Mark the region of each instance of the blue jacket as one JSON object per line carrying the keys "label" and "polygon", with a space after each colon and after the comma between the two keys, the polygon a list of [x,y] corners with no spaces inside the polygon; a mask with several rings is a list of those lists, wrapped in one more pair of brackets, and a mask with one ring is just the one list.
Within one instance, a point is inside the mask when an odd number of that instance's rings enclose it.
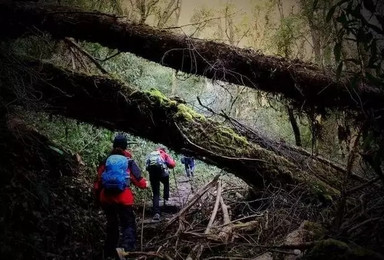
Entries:
{"label": "blue jacket", "polygon": [[182,157],[181,162],[186,165],[191,166],[189,167],[193,168],[195,164],[194,158],[192,157]]}

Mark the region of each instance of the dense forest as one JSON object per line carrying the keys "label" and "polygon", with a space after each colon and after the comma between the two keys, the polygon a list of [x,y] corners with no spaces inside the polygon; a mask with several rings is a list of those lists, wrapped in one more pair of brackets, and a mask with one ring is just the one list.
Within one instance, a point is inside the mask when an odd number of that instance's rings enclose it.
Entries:
{"label": "dense forest", "polygon": [[[150,223],[152,190],[134,190],[138,241],[138,249],[126,256],[132,259],[384,259],[384,87],[384,2],[373,0],[210,1],[176,0],[58,0],[18,1],[0,0],[0,143],[2,154],[0,161],[1,236],[0,259],[103,259],[106,220],[102,210],[95,200],[93,189],[97,166],[108,156],[117,131],[128,136],[128,147],[145,178],[149,178],[145,168],[146,155],[163,145],[177,162],[171,174],[171,205],[164,207],[165,218],[159,223]],[[180,159],[185,155],[197,158],[195,178],[186,178]]]}

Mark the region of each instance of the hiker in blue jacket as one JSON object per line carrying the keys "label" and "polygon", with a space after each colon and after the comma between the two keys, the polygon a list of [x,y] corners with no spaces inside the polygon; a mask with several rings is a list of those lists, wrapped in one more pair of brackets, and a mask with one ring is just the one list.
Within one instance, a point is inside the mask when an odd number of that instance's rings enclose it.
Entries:
{"label": "hiker in blue jacket", "polygon": [[181,159],[181,161],[184,165],[185,166],[186,176],[189,177],[193,177],[194,175],[195,162],[194,157],[190,157],[184,156]]}

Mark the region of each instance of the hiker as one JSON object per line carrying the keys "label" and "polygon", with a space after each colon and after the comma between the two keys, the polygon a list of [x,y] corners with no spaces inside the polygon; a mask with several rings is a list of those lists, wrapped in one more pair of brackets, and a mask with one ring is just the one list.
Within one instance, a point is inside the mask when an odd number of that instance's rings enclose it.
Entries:
{"label": "hiker", "polygon": [[[131,189],[132,184],[142,189],[148,188],[147,180],[141,176],[141,171],[134,160],[131,159],[132,156],[130,152],[126,150],[127,146],[127,137],[123,134],[117,134],[113,142],[113,148],[109,156],[99,166],[97,170],[97,179],[94,184],[95,195],[99,201],[106,216],[107,222],[106,239],[104,245],[104,258],[110,257],[117,258],[116,248],[120,246],[123,250],[127,252],[135,250],[136,238],[136,225],[135,216],[133,208],[134,200],[134,195]],[[121,232],[120,245],[118,244],[119,238],[119,232]]]}
{"label": "hiker", "polygon": [[194,175],[195,161],[194,157],[191,157],[183,156],[181,159],[182,164],[184,164],[186,173],[186,175],[189,179],[189,177],[193,177]]}
{"label": "hiker", "polygon": [[163,185],[163,191],[164,207],[169,198],[169,169],[174,168],[175,166],[175,162],[170,155],[167,154],[165,148],[158,148],[157,150],[150,153],[147,158],[146,163],[146,168],[149,173],[149,175],[153,196],[153,221],[160,221],[160,208],[159,204],[160,196],[160,181]]}

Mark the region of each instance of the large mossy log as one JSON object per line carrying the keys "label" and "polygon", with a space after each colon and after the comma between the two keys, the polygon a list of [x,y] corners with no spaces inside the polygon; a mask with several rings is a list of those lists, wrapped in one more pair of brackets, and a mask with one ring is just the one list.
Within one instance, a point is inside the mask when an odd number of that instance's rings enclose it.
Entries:
{"label": "large mossy log", "polygon": [[216,165],[233,173],[254,187],[261,187],[266,184],[272,183],[276,186],[291,189],[305,190],[311,195],[316,195],[320,198],[331,199],[339,194],[337,182],[330,180],[336,176],[341,177],[342,173],[333,171],[331,175],[331,168],[323,164],[313,164],[315,171],[328,173],[321,179],[302,169],[298,164],[261,147],[256,143],[250,142],[243,136],[236,133],[233,129],[198,114],[184,104],[167,98],[158,91],[142,92],[136,90],[119,81],[103,76],[88,75],[71,71],[57,67],[49,63],[42,63],[38,61],[30,61],[22,63],[12,60],[8,63],[4,61],[1,65],[0,83],[4,86],[13,86],[8,90],[3,86],[2,92],[2,97],[9,100],[15,100],[15,89],[22,88],[24,92],[28,90],[28,97],[37,97],[49,105],[43,110],[114,130],[119,129],[164,144],[178,152],[189,154],[207,162]]}
{"label": "large mossy log", "polygon": [[317,106],[321,108],[327,107],[340,109],[349,108],[357,110],[382,109],[384,101],[384,94],[382,90],[361,83],[352,89],[349,79],[337,81],[332,73],[322,70],[311,64],[264,55],[252,50],[238,48],[220,43],[191,38],[184,35],[179,35],[166,30],[159,30],[148,26],[131,23],[123,18],[97,12],[85,12],[79,9],[60,6],[52,6],[33,3],[16,3],[12,1],[0,1],[0,36],[19,37],[26,34],[30,30],[34,31],[38,30],[49,32],[54,38],[61,39],[68,36],[92,42],[97,42],[105,46],[123,51],[130,52],[147,59],[178,70],[266,91],[270,93],[281,94],[295,101],[300,106]]}

